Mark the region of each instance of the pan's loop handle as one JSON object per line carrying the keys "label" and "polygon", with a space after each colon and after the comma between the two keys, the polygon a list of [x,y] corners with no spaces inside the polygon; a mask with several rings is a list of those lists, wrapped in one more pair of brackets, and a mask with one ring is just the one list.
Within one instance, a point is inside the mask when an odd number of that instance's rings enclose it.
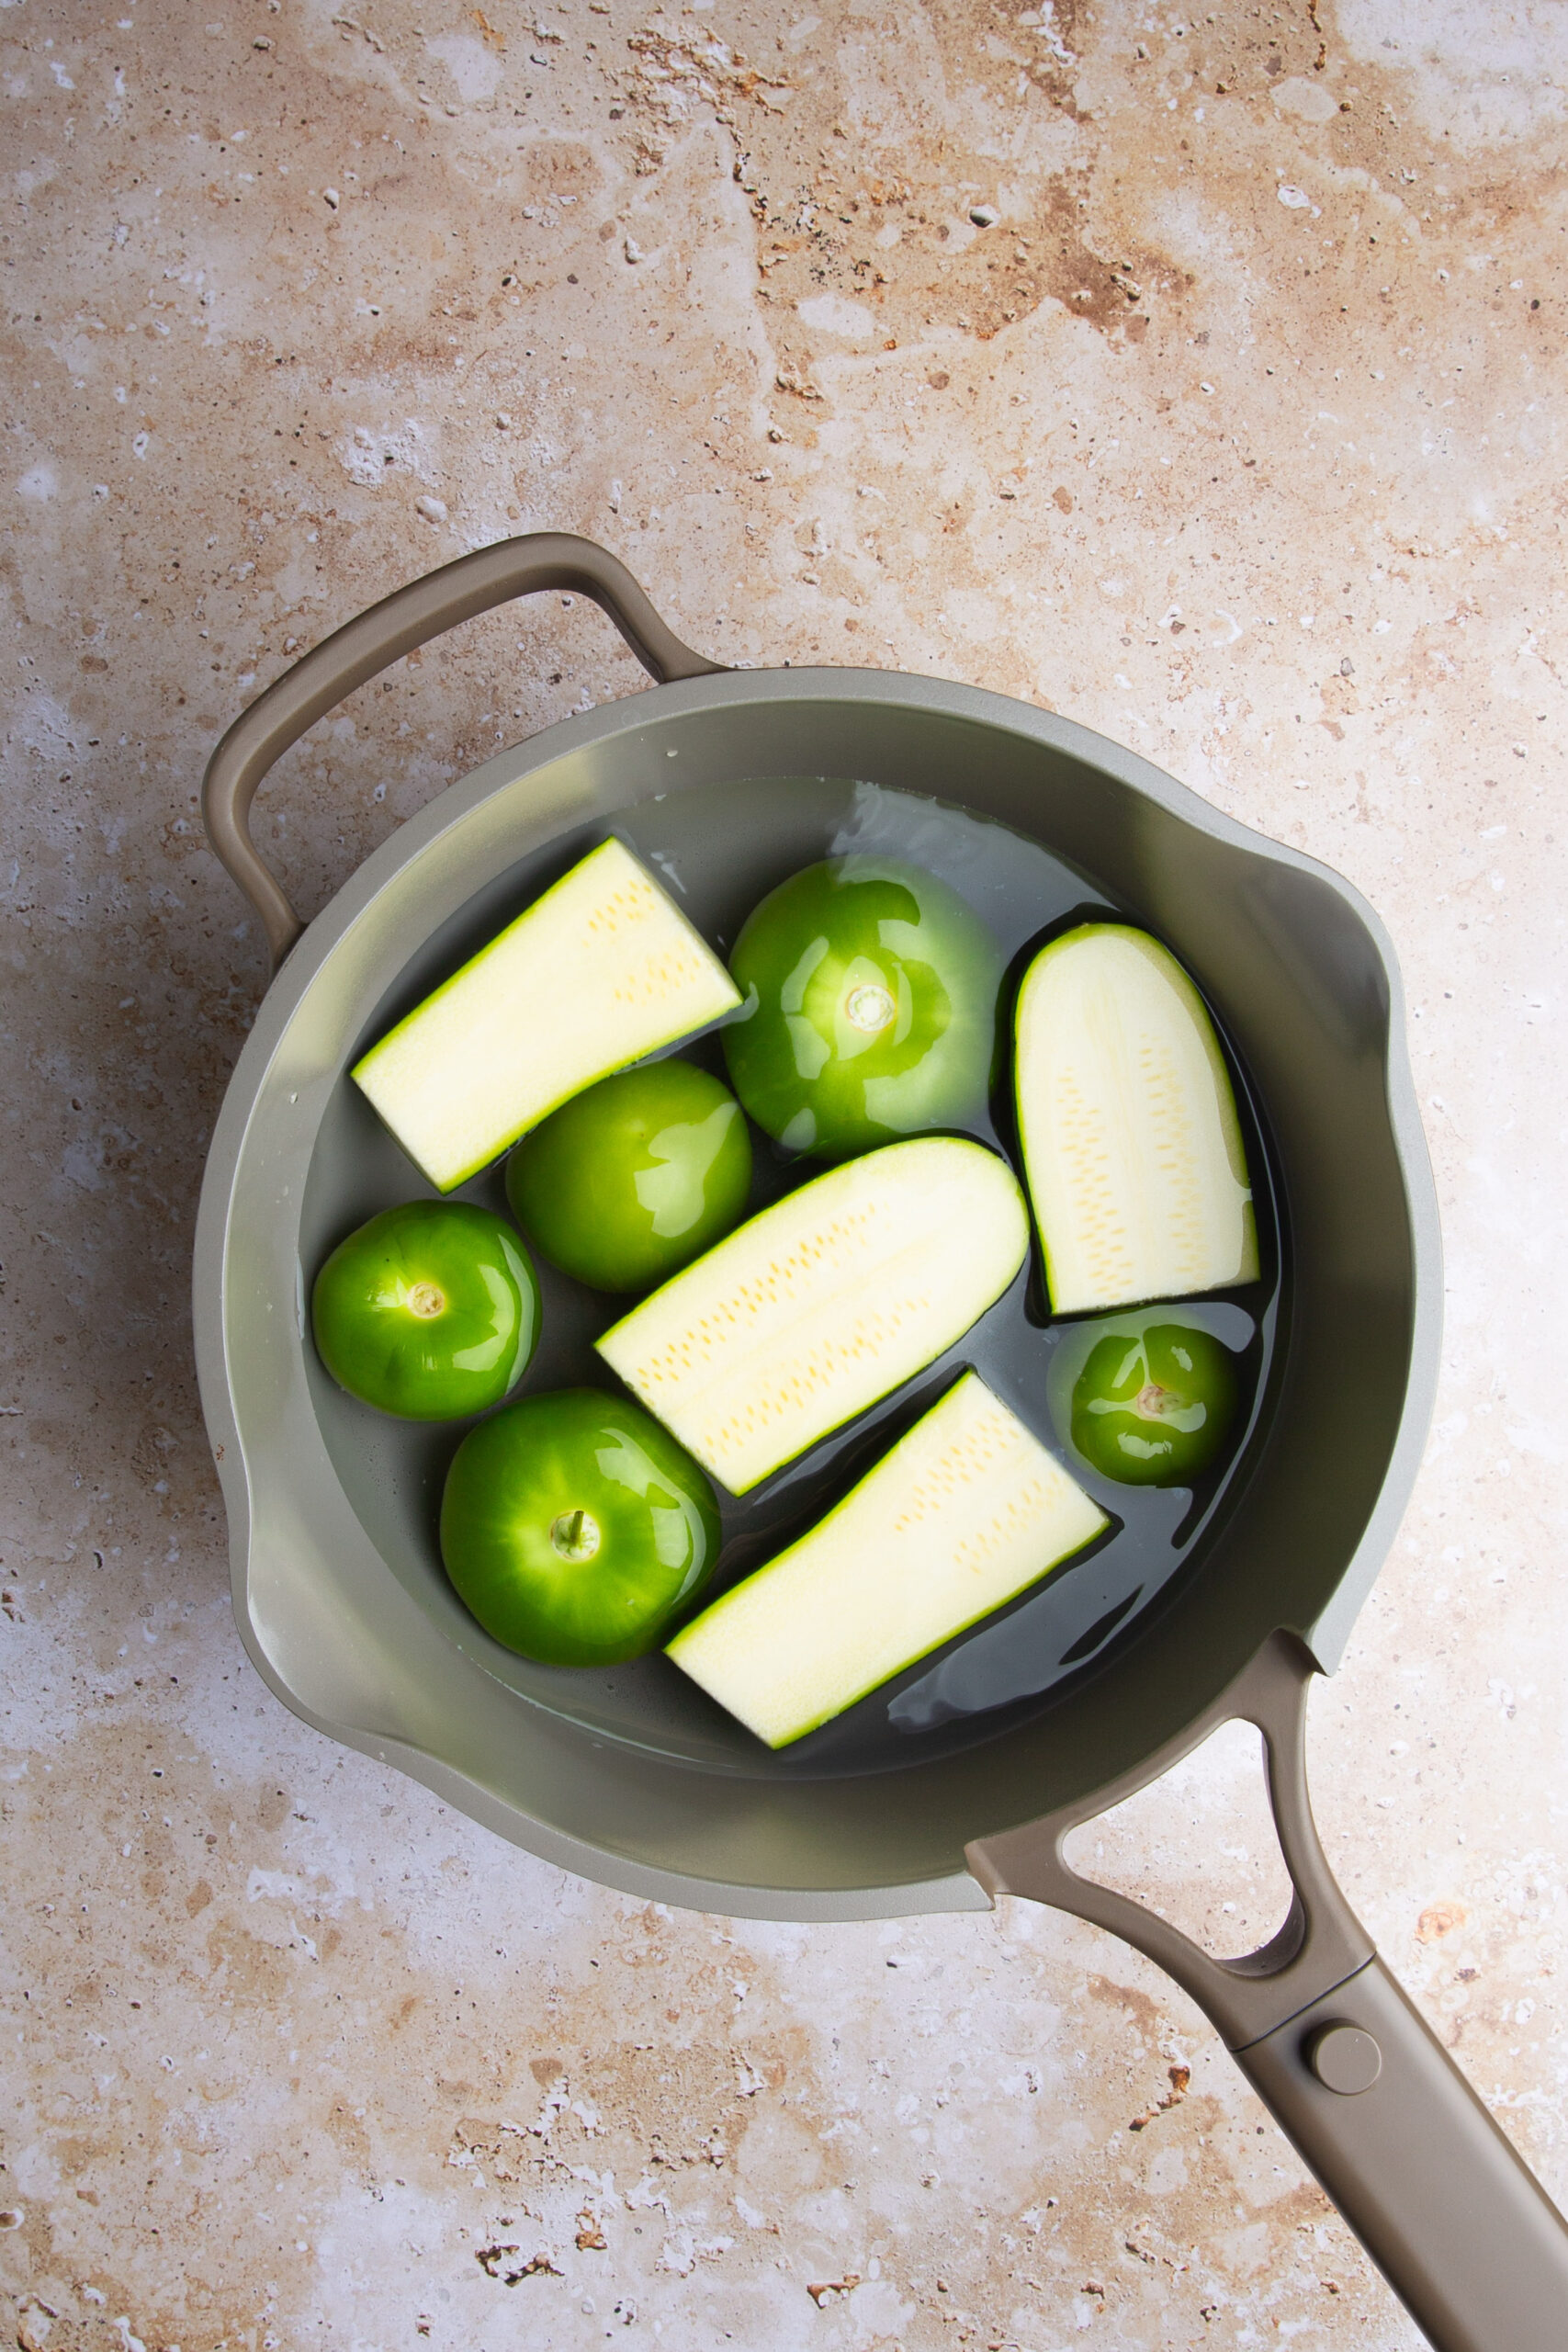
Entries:
{"label": "pan's loop handle", "polygon": [[581,594],[603,607],[645,668],[659,682],[717,673],[722,668],[680,641],[660,619],[635,578],[616,558],[592,541],[568,534],[540,533],[513,537],[464,556],[398,591],[331,635],[280,676],[231,726],[213,752],[203,782],[202,810],[208,839],[217,857],[262,919],[276,969],[302,933],[301,920],[253,843],[247,820],[255,792],[273,765],[311,724],[360,685],[416,647],[484,611],[523,594],[556,590]]}
{"label": "pan's loop handle", "polygon": [[[1080,1803],[968,1849],[969,1866],[988,1892],[1019,1894],[1068,1910],[1120,1936],[1166,1970],[1204,2007],[1234,2051],[1255,2040],[1365,1965],[1375,1951],[1332,1876],[1317,1836],[1306,1787],[1304,1702],[1314,1668],[1305,1650],[1288,1634],[1271,1635],[1236,1680],[1185,1733],[1134,1773]],[[1289,1917],[1269,1944],[1238,1961],[1215,1960],[1174,1927],[1132,1899],[1081,1877],[1066,1860],[1063,1849],[1071,1831],[1147,1786],[1227,1721],[1251,1721],[1263,1735],[1270,1806],[1294,1894]]]}
{"label": "pan's loop handle", "polygon": [[[1165,1968],[1206,2011],[1260,2096],[1438,2352],[1560,2352],[1568,2336],[1568,2226],[1392,1976],[1333,1879],[1312,1821],[1304,1766],[1305,1697],[1315,1667],[1295,1637],[1280,1632],[1180,1739],[1094,1798],[968,1848],[969,1868],[991,1895],[1005,1892],[1053,1904],[1112,1931]],[[1225,1721],[1252,1721],[1265,1737],[1271,1810],[1294,1892],[1289,1919],[1270,1943],[1241,1961],[1218,1962],[1139,1904],[1084,1879],[1067,1866],[1061,1847],[1072,1829],[1146,1786]]]}

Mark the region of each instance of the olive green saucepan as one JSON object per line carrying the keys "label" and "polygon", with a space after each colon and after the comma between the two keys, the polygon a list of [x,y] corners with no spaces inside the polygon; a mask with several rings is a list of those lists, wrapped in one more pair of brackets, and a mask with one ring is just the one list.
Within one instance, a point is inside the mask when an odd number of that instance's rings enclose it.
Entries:
{"label": "olive green saucepan", "polygon": [[[206,1169],[195,1260],[195,1316],[203,1403],[230,1518],[236,1617],[266,1683],[307,1722],[407,1771],[507,1838],[563,1866],[638,1894],[718,1912],[813,1921],[985,1906],[1002,1891],[1062,1906],[1122,1935],[1184,1984],[1440,2352],[1555,2352],[1566,2338],[1568,2229],[1398,1987],[1330,1876],[1311,1821],[1303,1759],[1307,1685],[1336,1666],[1412,1487],[1437,1380],[1441,1272],[1435,1201],[1408,1069],[1394,957],[1376,916],[1337,875],[1225,818],[1142,758],[1059,717],[948,682],[863,670],[723,671],[675,640],[621,564],[586,540],[545,534],[485,548],[394,594],[301,659],[237,721],[211,760],[204,799],[209,841],[262,919],[278,968],[229,1085]],[[723,954],[750,910],[790,872],[872,838],[891,811],[908,820],[902,846],[961,888],[1008,843],[998,890],[1042,873],[1041,930],[1082,908],[1111,908],[1165,940],[1201,988],[1232,1057],[1273,1220],[1269,1366],[1228,1506],[1157,1594],[1079,1631],[1046,1671],[967,1703],[953,1679],[881,1710],[872,1744],[772,1756],[659,1657],[586,1674],[514,1657],[469,1618],[441,1571],[434,1528],[453,1430],[380,1417],[336,1389],[311,1348],[305,1303],[315,1269],[368,1215],[428,1191],[346,1076],[358,1054],[609,831],[649,861]],[[254,793],[279,754],[349,692],[418,644],[508,598],[546,590],[601,605],[659,684],[624,705],[584,712],[493,759],[411,819],[304,929],[247,831]],[[1139,1905],[1073,1873],[1062,1840],[1237,1716],[1262,1729],[1275,1821],[1296,1893],[1280,1934],[1247,1959],[1219,1962]],[[543,1336],[529,1390],[595,1379],[588,1299],[544,1267]],[[1064,1596],[1093,1594],[1092,1562],[1061,1579]],[[503,1211],[498,1174],[462,1195]]]}

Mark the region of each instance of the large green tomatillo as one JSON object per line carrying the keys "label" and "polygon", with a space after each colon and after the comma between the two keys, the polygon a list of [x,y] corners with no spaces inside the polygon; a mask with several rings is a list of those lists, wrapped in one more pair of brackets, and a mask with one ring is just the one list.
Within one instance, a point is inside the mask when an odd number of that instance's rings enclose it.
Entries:
{"label": "large green tomatillo", "polygon": [[1110,1333],[1093,1345],[1071,1391],[1071,1441],[1087,1461],[1109,1478],[1129,1485],[1186,1486],[1213,1464],[1229,1435],[1238,1404],[1238,1383],[1232,1352],[1213,1333],[1193,1325],[1145,1318],[1141,1329]]}
{"label": "large green tomatillo", "polygon": [[351,1394],[384,1412],[404,1419],[438,1420],[467,1417],[497,1404],[524,1374],[536,1344],[540,1320],[538,1285],[529,1258],[510,1226],[490,1211],[461,1202],[418,1200],[379,1213],[337,1246],[320,1270],[312,1293],[312,1327],[318,1351],[332,1376]]}
{"label": "large green tomatillo", "polygon": [[638,1656],[662,1643],[676,1615],[705,1584],[718,1553],[721,1525],[713,1490],[704,1473],[660,1424],[636,1404],[583,1387],[525,1397],[470,1430],[457,1452],[447,1476],[441,1511],[441,1551],[452,1584],[479,1622],[505,1646],[545,1664],[601,1667]]}
{"label": "large green tomatillo", "polygon": [[832,1159],[874,1148],[897,1137],[966,1124],[984,1110],[993,1069],[1002,955],[987,927],[952,888],[917,866],[853,854],[810,865],[778,886],[750,915],[736,944],[730,967],[750,1010],[721,1033],[730,1077],[744,1107],[764,1130],[788,1148]]}
{"label": "large green tomatillo", "polygon": [[541,1123],[513,1150],[506,1171],[507,1198],[521,1226],[545,1256],[574,1278],[597,1290],[642,1293],[657,1287],[728,1231],[744,1212],[751,1177],[751,1147],[741,1108],[719,1080],[682,1060],[668,1059],[616,1074],[585,1090]]}

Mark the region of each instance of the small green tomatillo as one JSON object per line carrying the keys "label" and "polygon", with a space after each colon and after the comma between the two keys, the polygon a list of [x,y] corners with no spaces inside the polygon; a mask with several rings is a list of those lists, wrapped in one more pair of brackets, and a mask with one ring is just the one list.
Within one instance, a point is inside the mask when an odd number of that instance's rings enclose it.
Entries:
{"label": "small green tomatillo", "polygon": [[458,1448],[447,1476],[441,1510],[441,1551],[452,1585],[480,1624],[506,1647],[543,1663],[573,1667],[603,1667],[638,1656],[662,1643],[677,1615],[706,1582],[720,1548],[720,1521],[713,1488],[704,1473],[660,1425],[635,1403],[581,1387],[525,1397],[471,1430]]}
{"label": "small green tomatillo", "polygon": [[930,873],[898,861],[852,854],[808,866],[779,885],[747,918],[731,957],[731,974],[748,997],[750,1012],[720,1033],[731,1080],[746,1110],[770,1136],[791,1150],[836,1159],[907,1136],[971,1123],[985,1108],[995,1057],[1001,954],[989,931],[956,891]]}
{"label": "small green tomatillo", "polygon": [[753,1169],[750,1141],[740,1106],[718,1079],[683,1060],[671,1058],[618,1073],[586,1089],[542,1122],[513,1151],[505,1171],[508,1201],[519,1223],[542,1253],[565,1272],[593,1289],[636,1294],[655,1288],[728,1232],[743,1215]]}
{"label": "small green tomatillo", "polygon": [[1239,1391],[1232,1351],[1210,1332],[1192,1324],[1148,1321],[1139,1329],[1110,1332],[1092,1347],[1071,1391],[1071,1439],[1086,1460],[1107,1477],[1128,1485],[1185,1486],[1211,1465],[1223,1448],[1235,1418]]}
{"label": "small green tomatillo", "polygon": [[445,1420],[480,1413],[500,1401],[523,1375],[536,1346],[540,1322],[539,1292],[533,1266],[517,1236],[502,1218],[483,1208],[461,1202],[417,1200],[381,1212],[341,1242],[321,1266],[312,1289],[311,1318],[317,1350],[329,1373],[349,1393],[385,1413],[410,1419]]}

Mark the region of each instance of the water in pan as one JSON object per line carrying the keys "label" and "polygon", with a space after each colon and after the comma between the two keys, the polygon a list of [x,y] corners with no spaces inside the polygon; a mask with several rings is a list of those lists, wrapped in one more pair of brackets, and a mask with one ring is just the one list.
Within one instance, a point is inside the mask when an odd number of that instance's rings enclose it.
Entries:
{"label": "water in pan", "polygon": [[[1240,1491],[1261,1430],[1279,1310],[1279,1227],[1268,1152],[1241,1072],[1235,1073],[1258,1203],[1264,1279],[1241,1292],[1179,1308],[1238,1351],[1247,1417],[1235,1446],[1195,1491],[1128,1488],[1102,1479],[1074,1456],[1071,1466],[1113,1520],[1100,1542],[1036,1588],[784,1752],[773,1756],[660,1655],[597,1672],[543,1668],[504,1651],[468,1617],[441,1571],[435,1529],[445,1470],[466,1427],[394,1423],[342,1395],[306,1350],[318,1419],[344,1490],[391,1571],[498,1679],[598,1737],[636,1744],[705,1770],[765,1778],[829,1778],[886,1770],[968,1747],[1010,1728],[1090,1670],[1198,1559]],[[988,922],[1018,974],[1033,943],[1077,914],[1137,916],[1032,839],[946,804],[871,785],[821,778],[762,778],[662,795],[619,812],[612,829],[646,859],[720,954],[766,890],[815,858],[852,851],[897,855],[943,876]],[[724,1498],[725,1544],[710,1596],[746,1575],[818,1518],[965,1366],[972,1366],[1055,1452],[1064,1450],[1046,1405],[1051,1359],[1073,1326],[1050,1320],[1029,1268],[984,1318],[914,1382],[739,1500]],[[303,1286],[333,1243],[377,1209],[428,1190],[346,1078],[323,1125],[301,1219]],[[365,1027],[360,1051],[609,831],[604,827],[564,836],[502,877],[423,948]],[[626,1305],[588,1293],[541,1263],[545,1332],[525,1390],[610,1383],[592,1343]],[[753,1208],[819,1173],[820,1162],[784,1159],[759,1135]],[[972,1133],[1017,1159],[1005,1099]],[[499,1168],[458,1193],[506,1214]],[[678,1049],[722,1075],[722,1056],[713,1036]]]}

